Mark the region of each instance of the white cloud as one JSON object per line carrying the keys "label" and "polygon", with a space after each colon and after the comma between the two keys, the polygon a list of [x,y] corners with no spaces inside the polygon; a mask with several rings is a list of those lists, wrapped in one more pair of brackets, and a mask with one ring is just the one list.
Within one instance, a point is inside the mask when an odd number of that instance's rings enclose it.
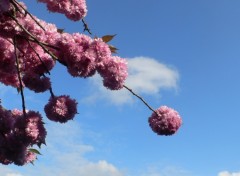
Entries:
{"label": "white cloud", "polygon": [[10,173],[5,176],[23,176],[21,174],[11,173]]}
{"label": "white cloud", "polygon": [[240,172],[235,172],[231,173],[227,171],[223,171],[219,173],[218,176],[240,176]]}
{"label": "white cloud", "polygon": [[90,176],[123,176],[123,172],[122,174],[116,167],[111,164],[108,163],[104,160],[102,160],[96,163],[89,163],[82,167],[79,171],[79,175]]}
{"label": "white cloud", "polygon": [[[176,69],[161,63],[156,60],[152,58],[144,57],[136,57],[134,58],[128,59],[128,63],[129,75],[127,79],[125,84],[135,92],[139,94],[154,95],[158,95],[162,89],[177,89],[177,83],[179,79],[179,75]],[[94,76],[92,81],[98,91],[94,90],[96,93],[84,100],[84,102],[89,101],[94,101],[99,98],[109,99],[113,104],[120,104],[132,102],[133,98],[130,92],[125,89],[118,91],[112,91],[108,90],[102,86],[102,84],[100,76]]]}
{"label": "white cloud", "polygon": [[160,166],[160,168],[156,166],[152,166],[148,168],[146,172],[142,173],[141,176],[192,176],[192,173],[182,168],[174,166],[166,166],[161,168]]}
{"label": "white cloud", "polygon": [[177,82],[179,77],[178,72],[174,69],[168,66],[163,64],[152,58],[144,57],[136,57],[128,60],[129,66],[129,72],[130,74],[126,82],[127,85],[133,89],[138,92],[149,94],[154,94],[159,93],[160,89],[165,88],[176,88],[177,86]]}
{"label": "white cloud", "polygon": [[4,165],[0,165],[0,170],[1,176],[24,176],[22,175],[18,172],[13,170],[10,168],[9,167],[9,166]]}

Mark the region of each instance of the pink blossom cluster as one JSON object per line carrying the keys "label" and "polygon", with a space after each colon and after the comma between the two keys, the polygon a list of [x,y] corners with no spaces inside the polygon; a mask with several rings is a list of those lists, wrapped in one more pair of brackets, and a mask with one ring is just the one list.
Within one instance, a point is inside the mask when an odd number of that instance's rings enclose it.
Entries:
{"label": "pink blossom cluster", "polygon": [[112,56],[109,46],[100,38],[96,39],[92,39],[85,35],[77,33],[71,34],[63,33],[56,43],[57,47],[61,48],[61,52],[56,53],[59,57],[60,62],[65,63],[70,74],[75,77],[83,77],[85,78],[94,75],[96,71],[103,77],[103,83],[105,87],[111,90],[117,90],[123,88],[124,81],[125,81],[128,75],[127,68],[127,61],[124,59],[116,56]]}
{"label": "pink blossom cluster", "polygon": [[76,100],[72,99],[68,96],[64,95],[60,96],[50,97],[48,104],[47,103],[44,109],[46,114],[46,115],[48,118],[49,119],[56,122],[64,123],[68,121],[73,119],[77,112],[77,104]]}
{"label": "pink blossom cluster", "polygon": [[46,3],[47,5],[48,10],[52,12],[56,12],[60,13],[65,14],[66,17],[74,21],[77,21],[81,19],[86,16],[87,11],[86,2],[85,0],[37,0],[40,2]]}
{"label": "pink blossom cluster", "polygon": [[14,111],[7,110],[0,106],[0,163],[4,164],[8,164],[13,163],[17,165],[23,165],[32,162],[36,159],[36,154],[30,150],[33,145],[37,145],[40,146],[45,143],[46,131],[44,127],[41,115],[38,112],[30,111],[27,112],[26,116],[24,116],[22,111],[18,110],[12,110]]}
{"label": "pink blossom cluster", "polygon": [[161,107],[156,110],[156,111],[152,113],[151,117],[149,117],[149,124],[153,131],[159,135],[173,135],[178,130],[182,123],[182,120],[178,112],[173,109],[166,106],[161,106]]}
{"label": "pink blossom cluster", "polygon": [[[6,85],[14,87],[20,90],[25,87],[37,93],[44,92],[49,90],[52,96],[44,108],[47,118],[53,121],[63,123],[73,119],[77,113],[77,102],[66,95],[58,96],[54,96],[52,89],[50,78],[46,76],[54,67],[57,61],[65,66],[70,75],[77,77],[87,78],[98,72],[103,77],[103,85],[110,90],[117,90],[122,88],[127,76],[127,63],[125,59],[112,55],[110,48],[101,38],[92,38],[86,35],[78,33],[73,34],[58,32],[57,28],[54,24],[50,24],[26,13],[26,7],[23,2],[13,3],[16,1],[2,0],[0,3],[0,82]],[[13,163],[18,165],[22,165],[31,162],[36,159],[36,155],[29,148],[36,144],[40,146],[45,141],[46,131],[43,125],[42,118],[38,112],[30,111],[24,114],[25,110],[21,111],[15,110],[6,110],[0,105],[0,163],[7,164]],[[85,0],[73,0],[69,1],[65,0],[61,1],[57,0],[41,0],[41,2],[47,3],[47,6],[50,11],[63,13],[69,18],[73,20],[78,20],[82,18],[86,15],[86,5]]]}
{"label": "pink blossom cluster", "polygon": [[[122,88],[123,84],[127,77],[127,64],[126,60],[119,57],[113,56],[108,45],[100,38],[93,39],[86,35],[77,33],[72,34],[66,33],[59,33],[55,25],[47,23],[35,17],[34,21],[30,15],[23,15],[21,11],[17,11],[15,17],[16,19],[11,18],[7,12],[0,15],[0,42],[4,44],[0,48],[3,56],[0,65],[9,65],[7,71],[3,70],[4,73],[0,74],[0,79],[4,84],[19,87],[19,81],[17,81],[17,75],[15,63],[16,63],[16,55],[14,45],[13,37],[15,37],[16,43],[17,57],[20,62],[21,72],[25,86],[36,92],[43,92],[49,89],[51,85],[50,81],[42,76],[50,71],[55,66],[55,59],[66,66],[70,74],[75,77],[89,77],[93,75],[98,71],[103,78],[104,86],[112,90],[117,90]],[[51,52],[56,58],[52,59]],[[8,47],[9,49],[5,55],[5,53]],[[23,3],[20,4],[25,7]]]}

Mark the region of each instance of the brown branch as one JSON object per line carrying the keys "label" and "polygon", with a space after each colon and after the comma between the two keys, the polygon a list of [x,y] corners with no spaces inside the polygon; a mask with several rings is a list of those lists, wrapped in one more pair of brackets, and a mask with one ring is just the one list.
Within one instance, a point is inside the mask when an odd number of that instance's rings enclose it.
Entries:
{"label": "brown branch", "polygon": [[50,87],[49,90],[50,93],[52,98],[56,97],[55,96],[53,92],[52,87]]}
{"label": "brown branch", "polygon": [[[49,91],[51,95],[52,98],[56,97],[55,96],[53,92],[53,90],[51,86],[50,85]],[[44,75],[43,73],[43,77],[47,77]]]}
{"label": "brown branch", "polygon": [[25,28],[25,27],[21,25],[18,21],[13,15],[9,14],[9,17],[11,17],[23,31],[32,38],[34,42],[35,42],[40,46],[41,46],[43,50],[51,56],[54,60],[58,60],[58,58],[50,51],[44,46],[46,45],[44,45],[33,35],[26,29]]}
{"label": "brown branch", "polygon": [[17,47],[16,37],[13,38],[14,48],[14,52],[16,60],[16,64],[18,76],[19,81],[20,85],[20,90],[22,102],[23,114],[25,118],[26,116],[26,111],[25,102],[23,90],[23,85],[21,76],[20,67],[19,61],[17,53],[17,50],[16,45]]}
{"label": "brown branch", "polygon": [[158,115],[157,111],[154,110],[142,97],[137,94],[131,89],[125,85],[122,86],[129,91],[135,96],[143,102],[151,111],[155,113],[159,116],[159,113]]}
{"label": "brown branch", "polygon": [[35,53],[39,59],[44,68],[49,75],[50,75],[50,73],[46,65],[41,58],[37,51],[34,49],[29,40],[28,39],[28,43],[31,48]]}
{"label": "brown branch", "polygon": [[34,18],[32,14],[25,9],[20,3],[15,0],[10,0],[13,4],[18,5],[20,7],[22,8],[20,9],[23,9],[26,15],[27,13],[34,21],[37,25],[45,31],[46,31],[44,27]]}
{"label": "brown branch", "polygon": [[[27,38],[24,36],[19,36],[22,37],[30,41],[34,42],[38,44],[39,43],[40,43],[46,47],[48,47],[56,50],[60,50],[60,48],[49,44],[44,42],[39,41],[38,39],[28,38]],[[37,40],[37,42],[35,41]]]}

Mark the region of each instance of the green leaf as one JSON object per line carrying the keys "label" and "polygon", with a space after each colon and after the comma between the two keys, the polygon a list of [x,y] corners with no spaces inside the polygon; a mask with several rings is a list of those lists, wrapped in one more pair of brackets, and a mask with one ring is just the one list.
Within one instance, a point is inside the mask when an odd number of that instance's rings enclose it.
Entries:
{"label": "green leaf", "polygon": [[102,40],[106,43],[112,40],[116,35],[117,34],[113,35],[106,35],[102,37]]}
{"label": "green leaf", "polygon": [[30,148],[29,151],[39,155],[43,155],[36,149]]}

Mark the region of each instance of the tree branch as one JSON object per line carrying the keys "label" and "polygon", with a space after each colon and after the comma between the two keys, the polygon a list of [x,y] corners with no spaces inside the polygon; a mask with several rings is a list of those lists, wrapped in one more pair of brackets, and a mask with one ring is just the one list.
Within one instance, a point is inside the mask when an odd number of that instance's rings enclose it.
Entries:
{"label": "tree branch", "polygon": [[16,38],[15,35],[13,39],[14,47],[14,52],[16,61],[16,65],[17,69],[18,77],[20,85],[20,90],[22,102],[23,114],[25,118],[26,116],[26,111],[25,102],[23,90],[23,85],[21,76],[20,67],[19,61],[17,53],[17,49],[16,45],[17,46]]}

